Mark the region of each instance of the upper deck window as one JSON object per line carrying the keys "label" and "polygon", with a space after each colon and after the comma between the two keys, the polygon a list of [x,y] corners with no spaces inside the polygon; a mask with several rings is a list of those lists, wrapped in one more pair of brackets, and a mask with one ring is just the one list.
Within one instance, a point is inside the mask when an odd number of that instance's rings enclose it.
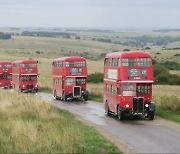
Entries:
{"label": "upper deck window", "polygon": [[151,58],[137,58],[137,65],[140,66],[151,66],[152,64]]}
{"label": "upper deck window", "polygon": [[135,66],[136,64],[135,58],[123,58],[122,61],[122,66]]}
{"label": "upper deck window", "polygon": [[30,68],[28,67],[32,68],[37,67],[37,64],[20,64],[21,67]]}
{"label": "upper deck window", "polygon": [[65,62],[65,66],[68,67],[81,67],[86,66],[86,62],[84,61],[78,61],[74,62]]}

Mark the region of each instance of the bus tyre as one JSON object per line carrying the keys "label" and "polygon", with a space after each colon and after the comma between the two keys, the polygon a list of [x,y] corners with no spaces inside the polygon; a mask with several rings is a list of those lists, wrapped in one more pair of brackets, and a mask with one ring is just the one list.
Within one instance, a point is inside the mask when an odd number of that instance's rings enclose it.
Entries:
{"label": "bus tyre", "polygon": [[153,120],[154,119],[155,111],[149,111],[149,117],[148,115],[149,120]]}
{"label": "bus tyre", "polygon": [[67,97],[65,92],[63,92],[62,99],[63,101],[67,101]]}
{"label": "bus tyre", "polygon": [[57,94],[55,89],[54,92],[54,97],[57,101]]}
{"label": "bus tyre", "polygon": [[117,111],[117,117],[119,121],[120,119],[120,122],[123,118],[123,114],[120,108],[120,106],[118,106]]}
{"label": "bus tyre", "polygon": [[86,102],[88,99],[88,95],[84,95],[83,97]]}
{"label": "bus tyre", "polygon": [[109,107],[108,103],[106,101],[105,106],[105,112],[106,116],[110,116]]}

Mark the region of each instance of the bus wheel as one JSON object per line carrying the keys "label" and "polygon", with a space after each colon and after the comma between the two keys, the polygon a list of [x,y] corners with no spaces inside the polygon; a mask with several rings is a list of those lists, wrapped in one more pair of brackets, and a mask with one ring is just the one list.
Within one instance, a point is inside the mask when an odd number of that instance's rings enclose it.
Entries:
{"label": "bus wheel", "polygon": [[109,107],[109,106],[106,100],[105,107],[105,112],[106,116],[110,116]]}
{"label": "bus wheel", "polygon": [[153,120],[154,119],[155,111],[149,111],[149,117],[148,115],[149,120]]}
{"label": "bus wheel", "polygon": [[118,106],[117,111],[117,117],[119,121],[120,119],[120,122],[123,118],[123,114],[120,108],[120,106]]}
{"label": "bus wheel", "polygon": [[54,90],[54,97],[57,101],[57,98],[58,100],[56,90]]}
{"label": "bus wheel", "polygon": [[65,92],[63,92],[62,99],[63,101],[67,101],[67,97]]}
{"label": "bus wheel", "polygon": [[87,101],[88,99],[88,95],[83,95],[84,100]]}

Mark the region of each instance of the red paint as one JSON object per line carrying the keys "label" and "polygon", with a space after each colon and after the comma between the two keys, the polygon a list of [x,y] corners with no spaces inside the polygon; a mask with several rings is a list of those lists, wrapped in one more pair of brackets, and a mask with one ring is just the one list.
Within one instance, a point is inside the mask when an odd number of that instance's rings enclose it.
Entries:
{"label": "red paint", "polygon": [[[152,100],[152,85],[154,81],[154,76],[152,62],[152,58],[150,54],[146,52],[142,51],[130,51],[126,52],[116,52],[107,54],[105,58],[104,65],[104,98],[103,102],[105,108],[105,103],[107,102],[109,107],[109,111],[113,112],[113,113],[117,114],[117,109],[118,105],[120,105],[123,111],[129,114],[132,114],[133,105],[133,101],[132,101],[134,97],[139,98],[139,97],[143,98],[144,102],[144,108],[145,110],[145,105],[150,103]],[[128,58],[128,63],[127,61]],[[129,66],[126,65],[131,65]],[[117,71],[117,76],[116,74]]]}
{"label": "red paint", "polygon": [[[86,90],[87,80],[87,68],[86,59],[82,57],[74,56],[70,57],[66,57],[58,58],[53,60],[52,68],[53,82],[53,92],[55,97],[62,98],[63,96],[63,92],[66,96],[66,98],[71,97],[71,98],[75,97],[77,98],[83,96],[83,94]],[[75,96],[73,92],[74,92],[74,87],[78,87],[82,90],[81,91],[79,96]]]}
{"label": "red paint", "polygon": [[13,61],[12,76],[13,88],[19,90],[23,92],[37,92],[38,90],[38,86],[37,82],[38,74],[37,61],[35,60],[19,60],[14,62]]}
{"label": "red paint", "polygon": [[6,87],[8,88],[12,87],[12,62],[8,61],[0,61],[0,87]]}

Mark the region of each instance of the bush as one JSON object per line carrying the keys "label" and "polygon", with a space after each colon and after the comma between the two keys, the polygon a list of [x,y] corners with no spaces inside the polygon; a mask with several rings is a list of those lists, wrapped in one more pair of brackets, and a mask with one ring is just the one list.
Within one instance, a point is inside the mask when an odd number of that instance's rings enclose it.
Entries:
{"label": "bush", "polygon": [[0,39],[11,39],[11,35],[7,33],[4,33],[0,32]]}
{"label": "bush", "polygon": [[93,73],[95,74],[90,74],[88,77],[88,82],[95,83],[102,83],[103,81],[103,73]]}
{"label": "bush", "polygon": [[161,74],[164,74],[166,76],[168,73],[169,75],[169,70],[167,68],[160,64],[155,64],[154,67],[154,72],[155,76],[157,76]]}
{"label": "bush", "polygon": [[178,75],[172,74],[169,73],[169,70],[166,66],[165,68],[166,64],[167,63],[160,64],[156,63],[154,66],[154,71],[155,79],[157,82],[157,84],[163,84],[176,85],[180,85],[180,77]]}

